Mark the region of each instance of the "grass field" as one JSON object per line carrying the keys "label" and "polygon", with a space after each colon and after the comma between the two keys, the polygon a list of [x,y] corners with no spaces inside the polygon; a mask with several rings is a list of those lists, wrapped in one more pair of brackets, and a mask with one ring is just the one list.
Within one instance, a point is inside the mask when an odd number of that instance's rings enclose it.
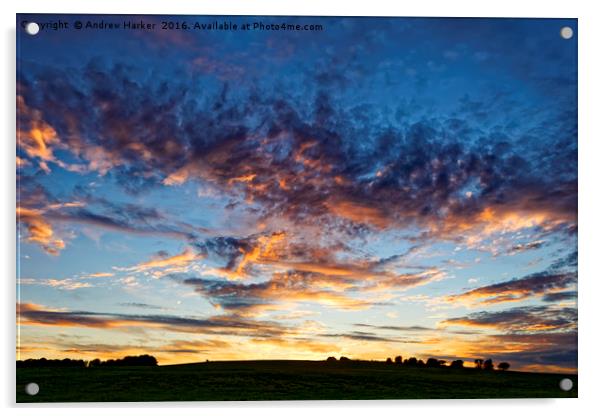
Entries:
{"label": "grass field", "polygon": [[[559,381],[566,376],[555,374],[489,371],[481,371],[473,369],[455,370],[447,368],[411,368],[374,362],[331,363],[311,361],[230,361],[154,367],[55,368],[39,369],[17,368],[16,402],[168,401],[267,400],[339,400],[370,399],[434,399],[475,398],[542,398],[577,397],[577,375],[571,375],[574,385],[571,392],[563,392],[559,387]],[[25,384],[35,381],[41,387],[36,397],[25,394]]]}

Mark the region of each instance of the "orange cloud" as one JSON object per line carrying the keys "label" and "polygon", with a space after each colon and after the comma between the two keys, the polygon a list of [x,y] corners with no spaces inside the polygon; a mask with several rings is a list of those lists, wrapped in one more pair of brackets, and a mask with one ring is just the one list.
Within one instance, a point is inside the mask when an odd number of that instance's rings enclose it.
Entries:
{"label": "orange cloud", "polygon": [[23,279],[20,279],[19,283],[25,285],[36,285],[47,286],[55,288],[69,291],[78,289],[85,288],[93,287],[92,284],[84,282],[77,281],[73,279],[34,279],[27,278]]}
{"label": "orange cloud", "polygon": [[524,306],[498,311],[483,311],[470,314],[467,316],[447,319],[439,323],[439,326],[443,328],[449,326],[462,326],[499,329],[508,332],[519,333],[545,331],[555,330],[556,331],[563,331],[576,329],[577,319],[576,309],[570,307],[536,306]]}
{"label": "orange cloud", "polygon": [[28,120],[28,125],[24,126],[20,122],[17,131],[17,144],[19,148],[23,149],[29,157],[40,159],[39,165],[46,173],[50,172],[47,162],[56,162],[51,146],[59,144],[59,139],[54,128],[44,121],[40,111],[32,109],[26,105],[24,98],[20,94],[17,97],[17,109],[19,116]]}
{"label": "orange cloud", "polygon": [[185,267],[194,261],[203,258],[204,256],[196,253],[188,246],[182,253],[169,257],[155,257],[148,261],[140,263],[134,266],[122,269],[118,268],[116,269],[131,272],[142,272],[151,271],[152,276],[158,278],[165,276],[165,274],[177,272],[185,270]]}
{"label": "orange cloud", "polygon": [[280,257],[278,250],[281,245],[285,242],[286,232],[277,232],[272,234],[259,236],[250,248],[239,248],[241,256],[235,269],[231,270],[227,268],[221,269],[217,271],[219,274],[229,278],[236,279],[247,277],[251,266],[256,263],[263,263],[275,260]]}
{"label": "orange cloud", "polygon": [[54,255],[58,255],[61,250],[65,248],[65,244],[63,240],[55,237],[52,226],[42,217],[43,211],[41,210],[32,209],[21,207],[16,207],[17,220],[19,223],[23,223],[26,227],[28,232],[28,236],[26,241],[39,244],[47,253]]}
{"label": "orange cloud", "polygon": [[26,225],[28,236],[25,241],[38,244],[48,253],[54,255],[58,255],[60,251],[65,248],[65,242],[61,239],[55,237],[53,228],[49,221],[43,216],[49,211],[59,210],[65,208],[82,207],[83,203],[75,201],[76,202],[56,203],[47,205],[42,208],[30,208],[21,206],[17,206],[16,213],[18,223]]}
{"label": "orange cloud", "polygon": [[392,224],[391,221],[381,209],[374,206],[368,206],[357,202],[340,200],[342,201],[330,201],[326,203],[326,205],[330,212],[340,217],[357,223],[368,224],[380,229],[383,229]]}
{"label": "orange cloud", "polygon": [[228,315],[222,315],[205,318],[196,318],[167,315],[135,315],[112,313],[102,313],[83,311],[76,311],[49,309],[39,305],[28,303],[18,303],[17,308],[18,324],[24,326],[40,326],[79,327],[99,329],[129,329],[134,328],[151,329],[179,333],[224,335],[239,336],[261,336],[268,337],[294,333],[293,329],[275,322],[251,320],[240,316]]}
{"label": "orange cloud", "polygon": [[16,165],[17,169],[24,167],[29,165],[29,161],[18,156],[16,156]]}
{"label": "orange cloud", "polygon": [[94,273],[81,276],[82,279],[95,278],[101,278],[110,277],[114,276],[114,273],[104,272],[100,272],[98,273]]}
{"label": "orange cloud", "polygon": [[561,292],[571,286],[576,284],[577,280],[577,276],[575,272],[556,273],[551,272],[547,273],[539,273],[520,278],[481,287],[459,294],[445,297],[446,301],[452,303],[460,302],[468,306],[476,304],[492,304],[521,301],[531,297],[543,296]]}
{"label": "orange cloud", "polygon": [[474,213],[468,214],[461,212],[457,214],[448,214],[442,218],[432,217],[426,221],[425,226],[432,237],[461,241],[470,248],[482,249],[495,252],[500,248],[496,246],[490,247],[483,245],[483,241],[493,237],[516,233],[523,229],[536,228],[543,232],[550,232],[563,226],[576,223],[576,212],[565,212],[551,207],[547,209],[541,206],[531,206],[529,197],[525,196],[512,205],[500,206],[486,206]]}

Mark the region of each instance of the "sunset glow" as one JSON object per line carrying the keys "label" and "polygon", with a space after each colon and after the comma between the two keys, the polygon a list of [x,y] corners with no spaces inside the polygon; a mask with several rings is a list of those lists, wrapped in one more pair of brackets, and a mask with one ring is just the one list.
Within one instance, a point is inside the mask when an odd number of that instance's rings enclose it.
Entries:
{"label": "sunset glow", "polygon": [[[381,361],[393,356],[466,360],[469,367],[477,357],[510,362],[515,370],[577,372],[577,184],[576,41],[558,36],[566,21],[555,19],[406,19],[290,17],[286,21],[323,24],[320,32],[126,31],[43,31],[37,36],[19,37],[17,66],[18,294],[18,358],[111,358],[150,353],[162,364],[239,359],[325,359],[330,355]],[[233,17],[232,22],[252,21],[253,17]],[[144,16],[144,21],[161,21],[161,16]]]}

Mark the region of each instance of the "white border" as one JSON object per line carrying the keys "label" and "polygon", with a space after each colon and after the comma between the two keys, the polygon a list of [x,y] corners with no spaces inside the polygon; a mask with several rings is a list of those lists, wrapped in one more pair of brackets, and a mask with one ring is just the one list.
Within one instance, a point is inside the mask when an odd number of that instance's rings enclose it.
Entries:
{"label": "white border", "polygon": [[176,408],[179,414],[197,414],[201,412],[213,415],[244,413],[250,416],[271,414],[287,416],[343,412],[347,415],[362,415],[373,409],[383,414],[407,414],[484,415],[506,415],[511,412],[557,415],[597,413],[601,372],[599,323],[601,284],[600,267],[595,260],[601,257],[600,221],[602,193],[600,163],[602,133],[599,121],[601,109],[596,104],[601,92],[600,79],[602,68],[598,42],[602,37],[601,16],[593,1],[561,1],[529,2],[522,0],[487,1],[453,0],[427,0],[400,2],[373,0],[362,2],[349,0],[317,1],[237,0],[233,1],[149,0],[139,1],[109,0],[74,3],[68,0],[41,1],[21,0],[15,5],[1,1],[2,40],[2,77],[1,123],[5,132],[2,142],[2,200],[0,204],[2,223],[1,253],[4,272],[1,276],[4,285],[2,306],[4,331],[2,346],[3,373],[0,378],[3,407],[11,407],[6,414],[31,414],[48,416],[81,413],[77,405],[41,407],[14,406],[15,312],[15,223],[14,219],[15,187],[14,151],[15,147],[15,12],[146,14],[191,14],[324,15],[514,17],[579,17],[579,277],[579,399],[555,400],[498,400],[339,402],[174,403],[94,405],[84,411],[90,415],[104,415],[107,407],[143,407],[146,415],[163,415],[167,408]]}

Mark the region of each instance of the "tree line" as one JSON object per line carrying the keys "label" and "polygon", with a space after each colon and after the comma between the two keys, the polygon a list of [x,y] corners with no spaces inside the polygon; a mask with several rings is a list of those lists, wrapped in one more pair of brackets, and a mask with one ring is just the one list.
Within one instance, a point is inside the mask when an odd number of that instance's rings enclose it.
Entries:
{"label": "tree line", "polygon": [[64,359],[48,359],[44,358],[36,359],[18,360],[16,363],[17,368],[55,368],[59,367],[64,368],[78,368],[101,367],[141,366],[157,366],[158,362],[156,358],[150,355],[144,354],[145,355],[133,356],[127,356],[120,359],[110,359],[103,361],[97,358],[90,361],[66,358]]}
{"label": "tree line", "polygon": [[[414,357],[403,359],[402,356],[396,356],[394,359],[388,358],[385,361],[386,364],[395,365],[400,365],[408,367],[431,368],[447,368],[460,369],[464,368],[464,361],[459,359],[451,361],[448,364],[446,360],[442,360],[435,358],[428,358],[426,362],[421,359]],[[474,359],[475,369],[484,370],[495,370],[495,365],[491,359]],[[326,362],[343,362],[348,363],[361,360],[351,360],[350,358],[342,356],[338,359],[332,356],[327,358]],[[510,364],[507,362],[501,362],[497,364],[497,370],[505,371],[510,368]]]}

